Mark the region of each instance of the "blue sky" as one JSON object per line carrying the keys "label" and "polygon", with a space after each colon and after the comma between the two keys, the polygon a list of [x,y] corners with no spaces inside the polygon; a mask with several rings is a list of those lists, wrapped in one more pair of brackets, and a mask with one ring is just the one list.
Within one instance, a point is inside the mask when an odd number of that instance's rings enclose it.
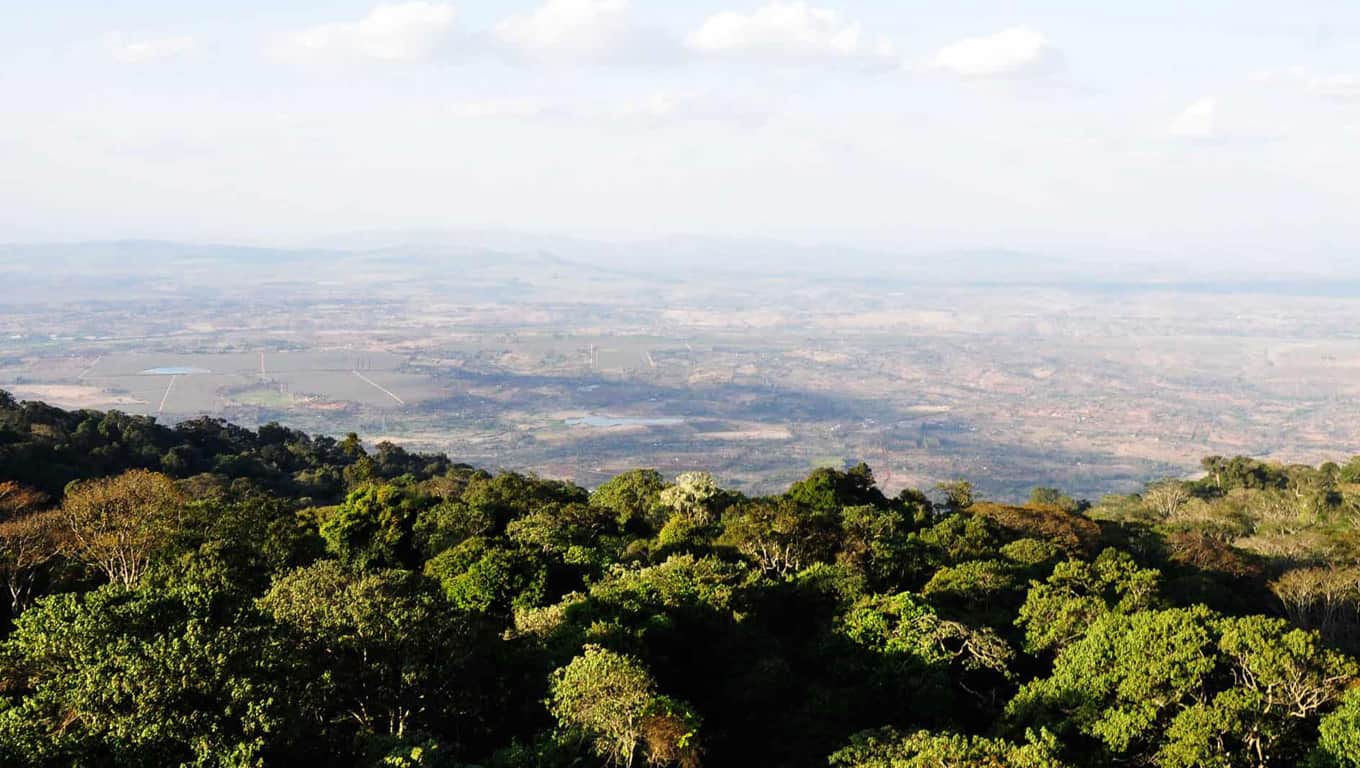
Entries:
{"label": "blue sky", "polygon": [[753,236],[918,248],[1006,246],[1098,254],[1275,258],[1349,253],[1360,239],[1360,3],[1342,2],[741,2],[664,3],[641,0],[551,0],[547,2],[52,2],[4,7],[0,39],[0,240],[145,236],[283,243],[357,230],[487,227],[619,238],[680,234]]}

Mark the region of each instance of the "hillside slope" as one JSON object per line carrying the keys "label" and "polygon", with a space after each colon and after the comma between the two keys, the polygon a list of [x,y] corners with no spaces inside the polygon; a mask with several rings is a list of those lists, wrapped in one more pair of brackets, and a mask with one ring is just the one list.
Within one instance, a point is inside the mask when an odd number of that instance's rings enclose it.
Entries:
{"label": "hillside slope", "polygon": [[9,597],[0,649],[0,764],[11,765],[699,766],[1173,766],[1360,765],[1360,536],[1360,463],[1281,467],[1245,459],[1206,458],[1203,480],[1153,482],[1142,495],[1105,497],[1092,504],[1040,487],[1024,506],[987,502],[963,482],[884,496],[868,467],[816,470],[780,494],[756,499],[723,489],[706,473],[624,472],[595,489],[509,472],[493,474],[442,457],[306,434],[271,424],[254,431],[206,418],[166,427],[150,418],[20,403],[0,392],[0,573]]}

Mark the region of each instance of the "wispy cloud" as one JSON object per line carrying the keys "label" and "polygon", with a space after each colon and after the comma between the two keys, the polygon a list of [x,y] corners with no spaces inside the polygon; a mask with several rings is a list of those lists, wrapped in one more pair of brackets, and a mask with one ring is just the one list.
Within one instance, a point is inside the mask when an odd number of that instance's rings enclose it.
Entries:
{"label": "wispy cloud", "polygon": [[1030,26],[1018,26],[993,34],[962,39],[936,51],[925,64],[927,69],[946,72],[963,78],[1007,78],[1036,76],[1050,74],[1059,68],[1062,62],[1061,53],[1042,32]]}
{"label": "wispy cloud", "polygon": [[1216,136],[1217,124],[1218,100],[1212,97],[1207,97],[1198,100],[1188,106],[1173,118],[1169,130],[1171,135],[1179,138],[1196,139],[1208,139]]}
{"label": "wispy cloud", "polygon": [[293,53],[324,58],[377,60],[399,62],[417,61],[429,57],[444,41],[453,24],[455,13],[451,4],[419,1],[379,5],[359,20],[327,23],[301,30],[291,35],[288,40],[288,48]]}
{"label": "wispy cloud", "polygon": [[709,55],[741,55],[780,60],[886,62],[894,56],[893,46],[886,40],[869,36],[860,24],[850,21],[834,10],[815,7],[803,2],[786,2],[778,0],[748,13],[725,11],[711,16],[689,37],[688,44],[692,50]]}
{"label": "wispy cloud", "polygon": [[548,0],[528,13],[508,17],[494,27],[493,36],[502,48],[523,59],[551,62],[602,63],[657,63],[672,58],[678,45],[661,32],[639,25],[634,18],[628,0]]}
{"label": "wispy cloud", "polygon": [[196,44],[191,36],[178,36],[130,41],[124,39],[116,32],[108,38],[107,46],[111,57],[121,63],[136,64],[172,58],[192,51]]}

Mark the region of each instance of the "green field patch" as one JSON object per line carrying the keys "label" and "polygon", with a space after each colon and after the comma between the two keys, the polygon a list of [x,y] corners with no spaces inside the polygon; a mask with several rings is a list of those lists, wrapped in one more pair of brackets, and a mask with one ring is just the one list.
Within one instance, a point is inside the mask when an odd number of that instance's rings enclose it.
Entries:
{"label": "green field patch", "polygon": [[287,408],[293,405],[295,400],[291,394],[272,387],[259,387],[231,393],[229,398],[238,404],[272,408]]}

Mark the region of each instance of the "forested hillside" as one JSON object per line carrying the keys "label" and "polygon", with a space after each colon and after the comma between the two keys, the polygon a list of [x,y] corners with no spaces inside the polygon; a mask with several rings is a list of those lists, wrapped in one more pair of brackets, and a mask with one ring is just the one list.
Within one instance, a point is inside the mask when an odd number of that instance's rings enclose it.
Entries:
{"label": "forested hillside", "polygon": [[254,431],[207,418],[166,427],[147,417],[59,409],[0,395],[0,578],[7,587],[0,654],[0,764],[20,766],[833,766],[840,768],[1131,766],[1360,766],[1360,463],[1280,467],[1245,459],[1206,458],[1202,480],[1152,482],[1143,494],[1084,501],[1041,487],[1024,506],[979,500],[966,482],[885,497],[868,467],[816,470],[780,495],[752,499],[720,488],[706,473],[625,472],[595,489],[508,472],[493,474],[440,457],[266,426]]}

